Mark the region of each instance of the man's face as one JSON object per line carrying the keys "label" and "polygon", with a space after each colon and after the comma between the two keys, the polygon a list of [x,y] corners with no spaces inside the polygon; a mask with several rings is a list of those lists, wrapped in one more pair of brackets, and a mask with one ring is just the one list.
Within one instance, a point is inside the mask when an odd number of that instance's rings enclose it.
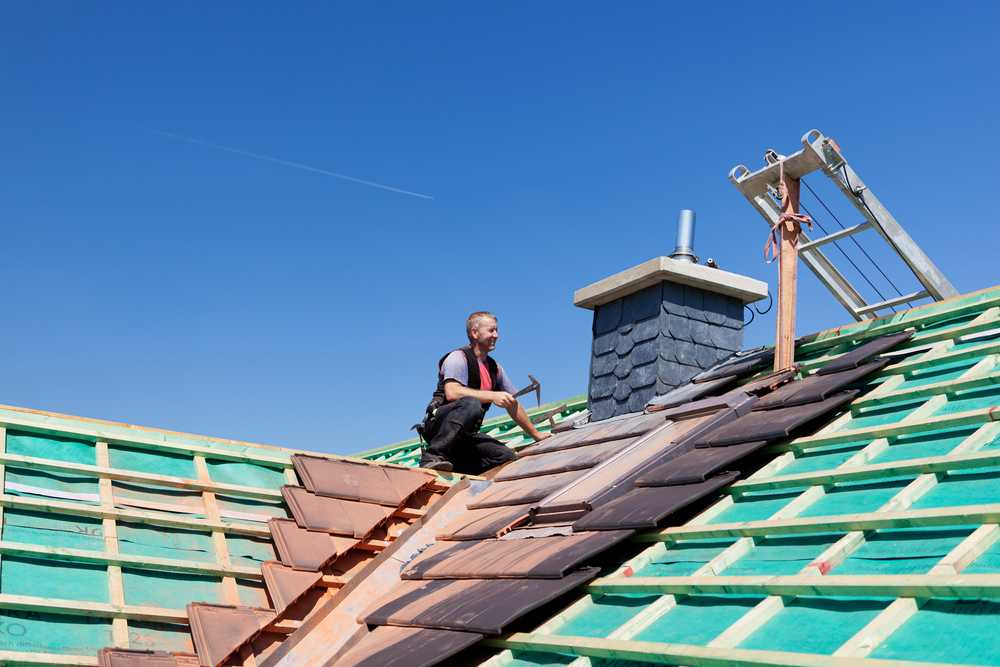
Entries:
{"label": "man's face", "polygon": [[473,339],[478,347],[484,348],[488,351],[494,350],[499,336],[497,324],[496,320],[487,320],[483,322],[479,328],[473,328],[472,333]]}

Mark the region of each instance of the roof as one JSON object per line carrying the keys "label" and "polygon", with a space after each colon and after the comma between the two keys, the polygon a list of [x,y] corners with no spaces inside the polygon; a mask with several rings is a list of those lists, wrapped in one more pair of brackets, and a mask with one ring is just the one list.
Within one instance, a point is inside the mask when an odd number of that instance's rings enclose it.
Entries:
{"label": "roof", "polygon": [[3,408],[4,531],[0,545],[0,606],[5,612],[0,658],[20,664],[96,664],[98,649],[105,665],[172,664],[344,665],[433,665],[458,652],[470,664],[556,665],[613,660],[675,664],[865,664],[861,659],[981,664],[1000,663],[1000,528],[1000,426],[993,419],[1000,402],[1000,287],[799,339],[796,372],[773,376],[765,352],[721,363],[693,384],[657,398],[645,414],[574,427],[585,407],[582,397],[530,411],[535,415],[557,409],[558,435],[533,446],[504,418],[486,423],[520,452],[520,458],[488,479],[433,475],[410,468],[420,449],[415,440],[345,459]]}

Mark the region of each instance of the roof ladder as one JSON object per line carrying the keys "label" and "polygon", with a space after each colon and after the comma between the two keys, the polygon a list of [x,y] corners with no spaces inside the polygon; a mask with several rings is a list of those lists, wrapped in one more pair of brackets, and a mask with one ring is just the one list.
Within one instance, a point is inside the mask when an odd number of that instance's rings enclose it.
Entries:
{"label": "roof ladder", "polygon": [[[865,218],[865,222],[812,241],[804,233],[800,233],[799,257],[858,321],[875,318],[879,312],[904,303],[930,297],[937,301],[960,296],[957,291],[865,185],[844,159],[836,142],[813,129],[802,137],[803,150],[783,159],[785,175],[797,179],[820,169],[830,178]],[[819,248],[873,227],[903,260],[921,283],[924,290],[869,305]],[[767,155],[768,166],[753,173],[743,165],[735,167],[728,176],[732,182],[773,228],[777,224],[780,214],[780,203],[774,195],[779,179],[779,164],[772,150]]]}

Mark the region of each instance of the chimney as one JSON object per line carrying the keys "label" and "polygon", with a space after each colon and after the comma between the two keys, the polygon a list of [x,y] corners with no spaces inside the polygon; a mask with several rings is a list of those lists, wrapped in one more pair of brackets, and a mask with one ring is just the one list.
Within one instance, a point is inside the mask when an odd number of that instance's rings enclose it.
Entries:
{"label": "chimney", "polygon": [[588,395],[588,404],[594,421],[643,410],[648,401],[686,382],[706,368],[742,349],[743,339],[744,305],[765,298],[768,293],[767,283],[698,264],[693,250],[694,216],[693,211],[680,211],[676,248],[670,257],[659,257],[577,291],[574,296],[574,305],[594,311],[592,349]]}

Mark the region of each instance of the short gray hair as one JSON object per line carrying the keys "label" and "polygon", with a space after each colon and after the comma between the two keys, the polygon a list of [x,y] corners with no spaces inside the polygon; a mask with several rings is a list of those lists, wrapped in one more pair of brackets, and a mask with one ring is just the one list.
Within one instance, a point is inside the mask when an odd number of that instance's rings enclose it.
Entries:
{"label": "short gray hair", "polygon": [[486,311],[479,311],[472,314],[467,318],[466,327],[467,335],[470,341],[473,342],[472,333],[473,328],[480,329],[484,320],[488,319],[497,322],[497,317]]}

